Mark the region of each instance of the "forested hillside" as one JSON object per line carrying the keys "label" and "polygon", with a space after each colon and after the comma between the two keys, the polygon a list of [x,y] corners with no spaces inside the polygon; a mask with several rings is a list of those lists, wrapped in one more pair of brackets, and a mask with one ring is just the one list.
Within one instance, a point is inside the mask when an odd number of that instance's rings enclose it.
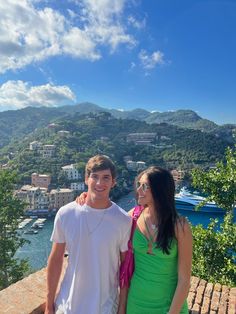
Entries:
{"label": "forested hillside", "polygon": [[[132,119],[115,119],[110,113],[102,113],[85,115],[75,114],[70,117],[57,118],[54,128],[47,127],[39,128],[30,134],[23,138],[13,142],[1,150],[0,163],[8,163],[8,166],[18,170],[20,174],[23,183],[29,183],[31,172],[48,173],[52,174],[53,182],[58,183],[60,180],[60,171],[62,166],[73,163],[76,163],[79,169],[83,170],[85,162],[93,155],[99,153],[105,154],[111,156],[115,161],[120,169],[119,173],[125,174],[126,169],[124,161],[124,156],[130,156],[133,161],[144,161],[147,165],[157,164],[172,169],[177,167],[182,169],[189,170],[196,166],[207,167],[214,165],[216,161],[221,159],[229,142],[225,141],[218,137],[198,130],[186,129],[164,123],[156,124],[150,124]],[[50,158],[43,158],[39,152],[30,150],[28,145],[34,141],[39,141],[43,144],[51,144],[55,145],[55,155]],[[133,142],[127,142],[127,136],[131,133],[155,133],[155,136],[149,145],[138,145]],[[61,135],[59,131],[69,131],[69,134]]]}
{"label": "forested hillside", "polygon": [[206,119],[203,119],[193,111],[189,110],[180,110],[173,112],[150,112],[143,109],[137,109],[130,111],[121,111],[113,109],[106,109],[90,103],[83,103],[76,105],[53,108],[39,107],[41,108],[28,107],[24,109],[0,112],[0,149],[16,139],[19,139],[39,128],[45,127],[59,118],[66,119],[70,117],[72,120],[74,115],[82,115],[92,113],[98,113],[105,112],[109,113],[114,117],[118,119],[134,119],[140,121],[144,121],[150,124],[159,123],[166,123],[183,128],[194,129],[199,130],[216,135],[224,140],[226,140],[230,143],[234,143],[233,134],[236,129],[236,125],[229,125],[219,126],[212,122]]}

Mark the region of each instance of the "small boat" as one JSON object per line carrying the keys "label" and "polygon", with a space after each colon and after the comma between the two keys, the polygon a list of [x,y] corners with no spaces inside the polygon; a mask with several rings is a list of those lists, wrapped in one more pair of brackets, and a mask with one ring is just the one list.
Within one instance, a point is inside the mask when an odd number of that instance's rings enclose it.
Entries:
{"label": "small boat", "polygon": [[[202,196],[195,194],[191,193],[186,187],[183,187],[180,191],[180,192],[175,195],[175,201],[177,211],[178,209],[194,211],[196,210],[196,206],[202,202],[206,200],[206,198]],[[225,213],[225,209],[220,208],[213,202],[207,202],[205,205],[198,209],[202,212],[221,213]]]}
{"label": "small boat", "polygon": [[36,234],[39,232],[36,230],[31,229],[29,230],[24,231],[24,234]]}
{"label": "small boat", "polygon": [[42,229],[44,225],[44,223],[46,220],[46,218],[38,218],[33,224],[31,227],[31,228],[36,229]]}
{"label": "small boat", "polygon": [[31,218],[27,218],[25,219],[21,222],[19,223],[18,228],[18,229],[22,229],[33,220]]}
{"label": "small boat", "polygon": [[45,224],[41,224],[35,223],[30,227],[33,229],[42,229],[44,225]]}

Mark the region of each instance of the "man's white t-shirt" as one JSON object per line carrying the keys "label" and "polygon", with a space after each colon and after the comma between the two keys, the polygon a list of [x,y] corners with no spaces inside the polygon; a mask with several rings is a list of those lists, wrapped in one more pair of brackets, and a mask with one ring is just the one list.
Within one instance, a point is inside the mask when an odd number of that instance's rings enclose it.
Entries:
{"label": "man's white t-shirt", "polygon": [[61,207],[56,216],[51,240],[57,243],[66,243],[66,249],[68,253],[68,264],[64,278],[61,285],[59,293],[56,299],[56,307],[66,314],[112,314],[117,312],[118,294],[120,252],[126,252],[130,234],[131,220],[127,213],[114,203],[109,208],[103,209],[94,209],[85,204],[81,206],[75,202],[73,202]]}

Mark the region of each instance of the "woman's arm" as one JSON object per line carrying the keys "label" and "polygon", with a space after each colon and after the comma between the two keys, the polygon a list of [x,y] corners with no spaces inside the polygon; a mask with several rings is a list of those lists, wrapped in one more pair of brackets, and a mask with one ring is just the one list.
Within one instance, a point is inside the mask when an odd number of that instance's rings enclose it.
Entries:
{"label": "woman's arm", "polygon": [[78,197],[77,195],[76,201],[79,205],[83,206],[85,203],[87,196],[87,192],[82,192]]}
{"label": "woman's arm", "polygon": [[177,223],[176,230],[176,236],[178,244],[178,280],[177,285],[173,299],[168,313],[171,314],[179,314],[184,302],[188,295],[190,284],[191,273],[192,259],[192,234],[190,226],[186,219],[182,219]]}
{"label": "woman's arm", "polygon": [[[119,302],[118,310],[117,314],[124,314],[126,313],[126,309],[128,293],[128,287],[123,287],[119,289],[121,290],[120,291]],[[121,263],[124,262],[127,252],[127,251],[125,252],[121,252],[120,255],[120,259]],[[129,216],[132,216],[134,209],[133,207],[128,213]]]}
{"label": "woman's arm", "polygon": [[[126,312],[126,308],[128,292],[128,287],[122,287],[124,288],[120,288],[119,301],[118,311],[117,314],[125,314]],[[121,263],[125,260],[126,252],[121,252],[120,255]]]}

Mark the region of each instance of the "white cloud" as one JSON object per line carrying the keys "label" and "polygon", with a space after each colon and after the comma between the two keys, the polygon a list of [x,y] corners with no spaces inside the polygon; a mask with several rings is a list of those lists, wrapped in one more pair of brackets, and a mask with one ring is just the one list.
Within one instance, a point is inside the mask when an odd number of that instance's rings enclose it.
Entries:
{"label": "white cloud", "polygon": [[97,44],[101,44],[110,46],[113,52],[120,44],[127,44],[130,46],[134,46],[136,43],[135,39],[129,34],[126,33],[125,27],[122,23],[122,15],[124,8],[124,0],[112,0],[114,1],[106,0],[82,0],[83,6],[83,18],[86,22],[85,31],[94,39]]}
{"label": "white cloud", "polygon": [[101,57],[99,53],[95,51],[96,45],[87,35],[84,31],[82,31],[78,28],[71,28],[69,32],[64,35],[62,41],[62,51],[67,54],[69,54],[75,57],[86,59],[90,59],[91,61],[99,59]]}
{"label": "white cloud", "polygon": [[131,62],[129,69],[129,73],[130,72],[135,68],[136,68],[136,63],[135,62]]}
{"label": "white cloud", "polygon": [[37,86],[31,86],[29,83],[21,81],[8,81],[0,86],[0,111],[12,109],[19,109],[24,108],[28,106],[40,107],[41,106],[49,107],[53,107],[71,103],[75,101],[75,96],[71,90],[68,86],[57,86],[50,84],[43,85]]}
{"label": "white cloud", "polygon": [[[0,74],[10,69],[13,70],[19,69],[29,64],[40,61],[52,56],[64,54],[68,54],[77,58],[86,59],[93,61],[102,57],[99,48],[106,45],[113,53],[121,43],[133,47],[136,43],[135,39],[128,33],[122,20],[122,16],[124,9],[124,0],[88,0],[74,1],[74,7],[66,10],[64,14],[49,7],[42,7],[42,5],[48,5],[51,3],[46,1],[14,0],[0,1]],[[41,3],[41,8],[36,7]]]}
{"label": "white cloud", "polygon": [[145,28],[146,24],[146,20],[145,18],[142,20],[141,21],[137,19],[133,16],[129,16],[128,19],[128,23],[133,26],[133,27],[137,29],[141,29]]}
{"label": "white cloud", "polygon": [[158,65],[161,65],[165,64],[164,58],[164,54],[160,51],[154,51],[152,54],[148,55],[149,54],[145,51],[147,50],[141,50],[138,56],[140,60],[142,67],[146,70],[150,70],[154,68]]}

